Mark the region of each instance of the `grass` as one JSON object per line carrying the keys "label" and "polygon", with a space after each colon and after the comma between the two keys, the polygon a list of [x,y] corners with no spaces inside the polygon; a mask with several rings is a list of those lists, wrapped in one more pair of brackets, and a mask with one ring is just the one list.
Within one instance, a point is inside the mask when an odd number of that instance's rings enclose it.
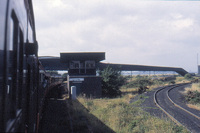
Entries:
{"label": "grass", "polygon": [[[189,132],[185,128],[175,125],[171,120],[164,118],[159,118],[152,116],[141,108],[140,105],[143,101],[140,99],[131,104],[129,104],[130,99],[136,97],[139,89],[135,87],[129,88],[123,85],[120,89],[122,93],[122,97],[109,99],[110,98],[94,99],[88,99],[84,97],[78,97],[78,99],[73,101],[68,101],[68,103],[72,120],[74,132],[94,132],[100,133],[104,132],[131,133],[184,133]],[[163,82],[157,80],[150,86],[147,87],[150,88],[146,91],[150,91],[154,88],[157,88],[162,86],[171,84],[171,81]],[[188,81],[181,77],[177,77],[174,83],[183,83]],[[136,79],[136,77],[132,77],[129,82],[130,82]]]}
{"label": "grass", "polygon": [[175,82],[178,83],[186,83],[190,81],[188,80],[183,77],[176,77],[176,78]]}
{"label": "grass", "polygon": [[[149,81],[150,80],[154,83],[146,87],[149,89],[146,91],[150,91],[154,89],[155,88],[161,87],[164,86],[170,85],[174,83],[178,84],[181,83],[188,83],[191,81],[189,80],[188,80],[181,76],[180,78],[179,76],[175,78],[175,80],[164,81],[160,80],[159,80],[159,76],[157,76],[158,78],[156,79],[152,79],[150,75],[149,77]],[[137,94],[138,90],[138,87],[128,87],[128,84],[135,81],[137,79],[136,77],[138,76],[133,76],[133,77],[129,79],[126,85],[122,86],[120,90],[121,90],[122,94],[128,94],[132,93],[133,94]],[[143,76],[146,77],[148,76]]]}
{"label": "grass", "polygon": [[198,110],[200,110],[200,104],[187,104],[188,107]]}
{"label": "grass", "polygon": [[187,93],[189,91],[194,91],[192,92],[196,91],[200,92],[200,83],[195,83],[193,84],[191,85],[193,86],[186,88],[185,89],[185,93]]}
{"label": "grass", "polygon": [[[139,107],[138,106],[143,101],[139,101],[132,103],[134,104],[129,104],[129,96],[126,95],[120,98],[107,99],[109,98],[99,99],[89,99],[82,97],[78,97],[78,99],[77,100],[72,102],[73,112],[73,119],[80,120],[78,121],[73,120],[76,124],[75,126],[86,125],[88,125],[84,127],[89,127],[91,128],[93,132],[106,132],[129,133],[161,133],[159,132],[166,133],[175,133],[179,130],[182,132],[187,132],[184,128],[177,126],[169,120],[167,119],[160,119],[151,115],[144,111]],[[83,117],[87,120],[83,121],[79,119]],[[77,123],[80,122],[80,124]]]}
{"label": "grass", "polygon": [[200,83],[193,83],[191,87],[185,88],[184,94],[185,94],[186,99],[188,102],[187,106],[191,108],[193,108],[199,110],[200,110]]}
{"label": "grass", "polygon": [[[122,93],[122,95],[127,95],[131,98],[134,98],[138,93],[139,88],[137,87],[127,87],[127,85],[123,85],[125,86],[122,86],[120,90]],[[171,84],[169,83],[171,82],[164,83],[159,81],[155,81],[154,84],[147,86],[148,89],[145,91],[151,91],[155,88],[156,88],[163,86]]]}

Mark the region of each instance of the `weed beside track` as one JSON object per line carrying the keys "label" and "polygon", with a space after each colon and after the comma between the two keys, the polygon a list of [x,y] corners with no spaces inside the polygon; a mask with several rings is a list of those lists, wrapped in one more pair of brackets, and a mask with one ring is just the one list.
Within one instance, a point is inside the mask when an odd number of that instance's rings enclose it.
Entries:
{"label": "weed beside track", "polygon": [[169,120],[167,119],[161,119],[157,117],[153,116],[152,116],[148,113],[142,110],[142,108],[138,106],[142,103],[142,101],[138,101],[130,104],[128,101],[128,96],[124,96],[120,98],[107,99],[109,98],[101,99],[87,99],[83,97],[79,97],[76,101],[72,101],[73,107],[73,116],[79,119],[84,117],[85,121],[85,124],[94,132],[115,132],[124,133],[135,132],[139,133],[148,132],[148,133],[159,132],[168,133],[187,132],[186,130],[181,127],[177,126]]}

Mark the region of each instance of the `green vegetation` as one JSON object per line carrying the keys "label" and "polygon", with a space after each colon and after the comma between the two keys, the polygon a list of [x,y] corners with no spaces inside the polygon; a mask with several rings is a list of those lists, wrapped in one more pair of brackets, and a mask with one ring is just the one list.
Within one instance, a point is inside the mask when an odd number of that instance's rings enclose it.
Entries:
{"label": "green vegetation", "polygon": [[139,75],[135,76],[131,77],[133,78],[129,78],[129,80],[126,85],[122,86],[121,89],[122,92],[131,92],[127,90],[133,90],[135,91],[133,92],[138,91],[136,92],[140,94],[148,90],[152,90],[151,89],[167,85],[178,83],[178,81],[176,81],[176,77],[170,76],[172,77],[163,77],[162,75],[160,76],[142,76]]}
{"label": "green vegetation", "polygon": [[104,69],[104,70],[100,72],[101,78],[102,76],[102,95],[105,97],[113,97],[120,96],[121,94],[120,87],[125,83],[126,79],[122,76],[120,71],[113,69],[112,68],[108,66],[108,67]]}
{"label": "green vegetation", "polygon": [[81,131],[87,131],[86,127],[90,128],[93,132],[98,132],[96,133],[105,132],[130,133],[152,133],[156,132],[163,133],[167,133],[188,132],[182,127],[177,126],[169,120],[164,118],[162,119],[152,116],[146,112],[142,110],[139,106],[142,101],[137,101],[131,104],[128,103],[128,100],[126,96],[125,96],[121,98],[107,99],[87,99],[83,97],[79,97],[77,101],[73,101],[71,107],[72,107],[74,126],[80,126],[82,127]]}
{"label": "green vegetation", "polygon": [[102,71],[100,71],[100,74],[102,78],[102,93],[103,97],[114,97],[121,96],[122,93],[132,91],[135,95],[135,91],[136,92],[140,94],[148,90],[159,87],[167,85],[169,85],[177,83],[182,83],[189,82],[193,79],[191,75],[192,74],[186,74],[185,77],[181,77],[177,75],[176,76],[171,75],[165,76],[167,75],[161,75],[143,76],[138,75],[136,76],[122,76],[120,71],[118,70],[116,70],[108,66],[107,68],[106,68]]}
{"label": "green vegetation", "polygon": [[192,80],[189,80],[182,76],[178,76],[178,78],[177,76],[175,82],[178,83],[188,83]]}
{"label": "green vegetation", "polygon": [[192,79],[192,75],[188,73],[183,77],[188,80]]}
{"label": "green vegetation", "polygon": [[[184,78],[185,77],[180,77],[168,79],[166,78],[157,78],[159,77],[154,78],[146,76],[137,76],[126,78],[128,77],[122,77],[120,72],[112,69],[108,67],[103,71],[101,73],[104,82],[103,89],[104,96],[113,98],[93,99],[88,99],[84,97],[78,97],[78,99],[69,103],[73,124],[74,132],[95,132],[99,133],[106,132],[111,133],[109,132],[126,133],[156,133],[154,132],[161,133],[159,132],[166,133],[185,133],[188,131],[184,127],[178,126],[173,123],[170,119],[166,118],[159,118],[152,116],[148,113],[143,110],[140,105],[143,103],[144,99],[149,98],[142,94],[140,95],[138,100],[133,103],[129,104],[130,98],[134,98],[137,94],[140,87],[143,88],[150,88],[147,90],[150,90],[157,87],[175,83],[180,83],[189,81]],[[122,93],[121,97],[114,97],[121,94],[120,89]],[[126,85],[122,84],[126,81]],[[123,86],[120,88],[121,84]],[[114,93],[110,91],[116,92]]]}
{"label": "green vegetation", "polygon": [[138,75],[137,77],[136,75],[136,79],[130,82],[125,86],[128,88],[134,88],[134,87],[138,88],[138,93],[140,94],[146,91],[146,89],[150,89],[146,86],[150,86],[154,83],[153,82],[148,76],[142,76]]}
{"label": "green vegetation", "polygon": [[186,98],[186,100],[193,104],[199,104],[200,102],[200,92],[196,91],[188,91]]}
{"label": "green vegetation", "polygon": [[195,83],[190,87],[185,89],[186,99],[190,105],[191,104],[192,104],[196,106],[196,108],[200,108],[200,83]]}

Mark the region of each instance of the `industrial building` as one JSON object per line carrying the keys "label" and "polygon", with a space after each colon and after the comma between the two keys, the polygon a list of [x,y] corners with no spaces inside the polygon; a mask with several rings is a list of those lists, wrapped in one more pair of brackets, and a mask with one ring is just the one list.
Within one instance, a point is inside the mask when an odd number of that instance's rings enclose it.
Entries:
{"label": "industrial building", "polygon": [[44,67],[45,70],[68,71],[68,89],[72,86],[76,86],[77,90],[77,95],[83,94],[87,96],[97,97],[101,97],[102,92],[101,83],[101,77],[96,75],[96,71],[98,70],[102,70],[108,66],[122,71],[172,71],[177,73],[183,76],[189,72],[186,71],[182,68],[172,67],[150,66],[140,65],[126,64],[122,64],[102,63],[101,61],[105,60],[105,52],[76,52],[74,53],[60,53],[60,57],[39,57],[40,62],[41,62]]}

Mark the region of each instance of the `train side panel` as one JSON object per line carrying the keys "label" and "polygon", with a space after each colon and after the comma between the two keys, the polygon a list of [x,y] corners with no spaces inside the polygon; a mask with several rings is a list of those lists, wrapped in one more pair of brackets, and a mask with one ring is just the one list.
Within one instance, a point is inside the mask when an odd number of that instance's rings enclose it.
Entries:
{"label": "train side panel", "polygon": [[8,1],[6,0],[1,0],[0,3],[0,131],[4,131],[4,118],[3,120],[4,114],[4,110],[3,110],[5,106],[4,98],[5,100],[5,98],[3,94],[4,94],[5,87],[4,80],[4,68],[5,68],[4,64],[4,60],[5,56],[4,58],[5,44],[5,36],[6,20],[7,4]]}
{"label": "train side panel", "polygon": [[0,107],[0,131],[11,132],[21,131],[23,132],[25,131],[32,132],[36,130],[37,114],[37,103],[38,103],[37,99],[38,81],[37,81],[39,73],[38,62],[37,57],[37,53],[33,54],[27,54],[26,50],[30,45],[31,47],[30,43],[36,43],[34,25],[34,19],[31,13],[32,9],[31,8],[32,5],[31,0],[0,0],[0,21],[1,19],[0,32],[1,36],[0,41],[0,62],[1,66],[0,73]]}
{"label": "train side panel", "polygon": [[8,9],[7,20],[6,48],[5,65],[6,65],[5,72],[6,72],[5,77],[6,90],[5,97],[5,102],[7,105],[5,108],[5,115],[4,119],[6,124],[5,127],[5,131],[7,132],[11,132],[20,131],[22,125],[19,124],[24,123],[23,115],[22,111],[24,107],[23,106],[23,101],[25,101],[23,95],[22,95],[25,90],[25,89],[23,85],[23,79],[24,72],[23,68],[24,60],[23,55],[24,57],[24,43],[26,39],[27,34],[26,30],[27,24],[27,17],[26,10],[24,5],[23,0],[16,1],[12,0],[10,0],[9,3]]}

